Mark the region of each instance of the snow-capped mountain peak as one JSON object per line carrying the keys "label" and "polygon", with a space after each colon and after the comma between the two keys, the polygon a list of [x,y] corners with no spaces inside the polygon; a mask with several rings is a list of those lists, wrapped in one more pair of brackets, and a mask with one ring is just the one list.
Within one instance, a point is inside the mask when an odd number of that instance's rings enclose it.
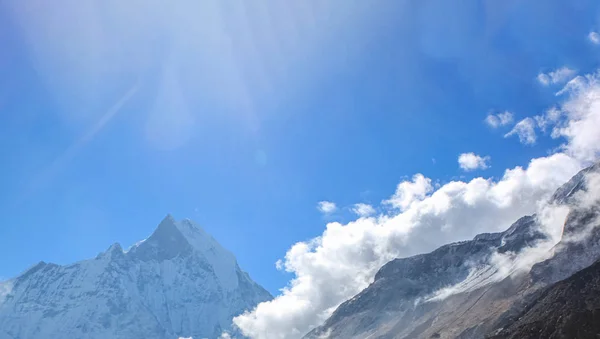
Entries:
{"label": "snow-capped mountain peak", "polygon": [[189,255],[193,249],[187,240],[177,227],[176,224],[177,223],[171,215],[167,215],[159,224],[151,236],[136,245],[128,251],[128,255],[135,256],[141,260],[148,261],[152,260],[161,261],[172,259],[180,255]]}
{"label": "snow-capped mountain peak", "polygon": [[239,268],[235,257],[232,253],[221,246],[212,236],[207,233],[197,224],[188,218],[177,222],[169,213],[160,223],[151,236],[135,245],[128,251],[128,255],[136,256],[141,260],[147,261],[152,260],[160,261],[167,260],[180,256],[187,256],[193,253],[201,256],[212,269],[220,282],[223,289],[230,290],[235,289],[238,285],[236,272]]}
{"label": "snow-capped mountain peak", "polygon": [[234,256],[191,220],[178,221],[168,214],[159,224],[151,236],[125,251],[117,242],[94,258],[63,266],[41,262],[15,278],[0,284],[0,328],[10,338],[57,338],[61,337],[80,338],[151,338],[162,339],[183,337],[216,338],[225,330],[230,330],[233,317],[273,297],[269,293],[253,281],[240,269]]}

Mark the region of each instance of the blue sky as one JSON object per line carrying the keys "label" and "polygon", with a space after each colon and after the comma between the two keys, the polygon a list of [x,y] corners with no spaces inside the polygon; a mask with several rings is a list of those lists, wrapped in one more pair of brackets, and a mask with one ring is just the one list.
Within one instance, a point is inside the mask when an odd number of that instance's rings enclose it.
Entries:
{"label": "blue sky", "polygon": [[[510,126],[492,129],[483,122],[489,113],[513,112],[516,121],[540,113],[557,102],[556,87],[540,85],[537,75],[565,66],[584,74],[597,69],[599,48],[587,38],[590,31],[600,30],[600,2],[582,1],[464,1],[459,5],[446,2],[383,1],[366,3],[347,1],[295,4],[271,2],[261,5],[220,2],[164,4],[109,1],[71,2],[0,2],[0,187],[0,277],[11,277],[40,260],[64,264],[94,256],[115,241],[126,247],[149,235],[167,213],[196,220],[223,245],[234,252],[244,270],[274,294],[290,280],[290,274],[275,270],[275,264],[294,243],[319,236],[329,220],[346,222],[354,218],[349,208],[356,203],[376,204],[392,195],[398,183],[418,172],[441,183],[460,178],[501,176],[505,169],[525,164],[560,144],[557,140],[542,137],[533,145],[522,145],[517,138],[503,138]],[[489,170],[464,173],[458,166],[457,156],[466,152],[492,156]],[[319,201],[334,201],[339,210],[325,216],[316,208]]]}

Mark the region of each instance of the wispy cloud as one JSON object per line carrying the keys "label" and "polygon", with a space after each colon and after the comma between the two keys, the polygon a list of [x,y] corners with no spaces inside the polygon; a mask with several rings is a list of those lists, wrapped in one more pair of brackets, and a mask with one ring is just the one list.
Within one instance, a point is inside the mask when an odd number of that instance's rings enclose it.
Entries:
{"label": "wispy cloud", "polygon": [[600,34],[597,32],[592,31],[592,32],[589,33],[588,36],[589,41],[593,43],[594,44],[600,44]]}
{"label": "wispy cloud", "polygon": [[489,126],[493,128],[498,128],[498,127],[507,125],[513,122],[514,117],[512,113],[507,111],[504,111],[506,112],[495,114],[489,114],[484,121]]}
{"label": "wispy cloud", "polygon": [[472,153],[463,153],[459,155],[458,160],[459,167],[465,171],[472,171],[478,169],[485,169],[489,168],[489,162],[491,158],[488,156],[483,156],[483,157],[471,152]]}
{"label": "wispy cloud", "polygon": [[535,130],[536,123],[534,119],[529,117],[522,120],[515,125],[512,130],[504,135],[505,139],[514,135],[517,135],[521,143],[527,145],[532,145],[536,143],[537,137]]}
{"label": "wispy cloud", "polygon": [[361,217],[366,217],[371,215],[375,213],[375,209],[371,205],[362,203],[358,203],[353,206],[352,211],[357,215]]}
{"label": "wispy cloud", "polygon": [[542,73],[538,74],[537,79],[540,84],[547,86],[553,84],[560,84],[568,81],[576,75],[576,71],[567,67],[562,67],[562,68],[546,73]]}
{"label": "wispy cloud", "polygon": [[336,211],[337,209],[337,207],[335,203],[328,201],[320,201],[317,205],[317,209],[323,213],[326,214],[330,214]]}
{"label": "wispy cloud", "polygon": [[534,116],[534,120],[535,120],[538,127],[544,132],[550,127],[558,123],[562,116],[562,112],[555,107],[549,109],[543,114]]}

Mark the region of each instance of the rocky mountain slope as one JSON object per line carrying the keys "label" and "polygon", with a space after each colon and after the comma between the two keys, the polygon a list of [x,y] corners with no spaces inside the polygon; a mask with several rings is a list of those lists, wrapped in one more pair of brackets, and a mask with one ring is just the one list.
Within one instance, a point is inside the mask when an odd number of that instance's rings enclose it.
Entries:
{"label": "rocky mountain slope", "polygon": [[530,303],[524,309],[508,327],[489,337],[491,339],[509,339],[560,338],[597,339],[600,334],[600,261],[566,279],[557,283],[546,289],[534,300]]}
{"label": "rocky mountain slope", "polygon": [[168,215],[149,238],[124,251],[119,244],[115,244],[95,258],[65,266],[41,262],[14,279],[0,283],[0,339],[53,338],[74,338],[131,339],[138,338],[175,339],[179,337],[216,338],[225,330],[230,328],[232,318],[263,301],[269,300],[273,297],[240,269],[234,256],[190,220],[176,221]]}
{"label": "rocky mountain slope", "polygon": [[[503,288],[498,291],[490,291],[485,288],[494,282],[503,280],[506,275],[499,275],[498,269],[489,263],[494,253],[519,252],[522,248],[544,239],[544,235],[537,231],[535,217],[529,216],[520,219],[503,233],[477,235],[473,240],[446,245],[430,253],[391,261],[380,269],[371,285],[353,298],[342,304],[322,326],[309,333],[306,338],[320,338],[328,334],[328,338],[414,338],[418,337],[453,338],[457,336],[472,323],[476,324],[485,320],[479,312],[470,312],[472,305],[476,303],[491,305],[484,316],[496,311],[498,316],[506,309],[495,304],[510,304],[513,299],[505,300],[504,295],[515,295],[505,291],[518,291],[521,281],[507,280],[504,284],[496,283]],[[451,285],[459,291],[443,299],[435,293]]]}
{"label": "rocky mountain slope", "polygon": [[[546,236],[540,232],[536,216],[527,216],[517,220],[506,232],[478,235],[472,240],[443,246],[430,253],[394,260],[383,266],[377,274],[372,284],[356,296],[342,304],[323,325],[310,332],[304,338],[449,338],[478,339],[515,319],[515,314],[520,314],[529,302],[536,299],[544,288],[590,265],[600,257],[600,233],[596,227],[598,223],[597,201],[582,201],[581,196],[588,191],[588,179],[600,171],[600,163],[582,171],[561,187],[551,199],[551,203],[569,205],[571,210],[565,224],[562,240],[555,246],[544,247]],[[531,271],[516,270],[522,253],[534,247],[540,250],[549,258],[533,266]],[[498,265],[498,259],[504,260],[504,265]]]}

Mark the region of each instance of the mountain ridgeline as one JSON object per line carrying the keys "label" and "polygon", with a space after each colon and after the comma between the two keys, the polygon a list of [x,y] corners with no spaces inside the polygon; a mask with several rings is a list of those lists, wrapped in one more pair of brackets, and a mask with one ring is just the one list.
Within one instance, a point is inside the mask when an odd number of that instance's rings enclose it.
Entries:
{"label": "mountain ridgeline", "polygon": [[[551,241],[535,215],[521,217],[504,232],[480,234],[470,240],[445,245],[429,253],[393,260],[381,267],[371,284],[360,293],[340,305],[325,322],[305,335],[305,339],[436,339],[597,338],[600,333],[600,224],[599,184],[590,185],[590,178],[600,177],[600,163],[580,172],[556,191],[549,203],[569,209],[560,241]],[[272,296],[240,269],[234,256],[190,220],[177,221],[167,215],[150,237],[125,250],[117,243],[95,258],[64,266],[41,262],[14,279],[0,283],[0,339],[60,338],[133,339],[219,338],[223,330],[232,333],[232,338],[243,338],[237,329],[231,327],[233,317],[253,308],[261,302],[271,300]],[[519,262],[531,248],[543,252],[524,270]],[[498,266],[498,258],[503,258],[504,266]]]}
{"label": "mountain ridgeline", "polygon": [[[535,215],[521,217],[505,232],[479,235],[472,240],[445,245],[429,253],[393,260],[382,267],[376,275],[373,283],[353,298],[341,304],[324,323],[307,334],[306,339],[338,338],[343,339],[359,338],[380,339],[438,338],[481,339],[488,337],[498,338],[599,338],[600,306],[596,293],[599,287],[597,275],[600,271],[597,264],[578,275],[573,274],[595,263],[600,257],[600,224],[598,200],[581,204],[580,196],[599,196],[598,187],[588,187],[588,177],[600,174],[600,163],[583,170],[556,191],[551,200],[551,204],[568,206],[570,211],[565,222],[562,238],[555,246],[546,248],[546,259],[536,264],[529,270],[516,270],[518,262],[513,262],[506,272],[493,263],[493,258],[502,255],[516,260],[524,250],[540,245],[548,238],[540,229]],[[570,298],[575,301],[564,307],[555,307]],[[573,330],[578,324],[586,327],[578,332]],[[583,286],[580,293],[575,286]],[[563,279],[573,279],[556,284]],[[546,321],[555,323],[545,325]]]}
{"label": "mountain ridgeline", "polygon": [[58,338],[147,339],[175,339],[179,337],[208,338],[218,338],[224,330],[230,330],[233,317],[256,306],[260,302],[269,300],[273,297],[240,269],[234,256],[190,220],[176,221],[168,215],[149,238],[124,251],[119,244],[115,244],[95,258],[64,266],[41,262],[14,279],[0,283],[0,339]]}

